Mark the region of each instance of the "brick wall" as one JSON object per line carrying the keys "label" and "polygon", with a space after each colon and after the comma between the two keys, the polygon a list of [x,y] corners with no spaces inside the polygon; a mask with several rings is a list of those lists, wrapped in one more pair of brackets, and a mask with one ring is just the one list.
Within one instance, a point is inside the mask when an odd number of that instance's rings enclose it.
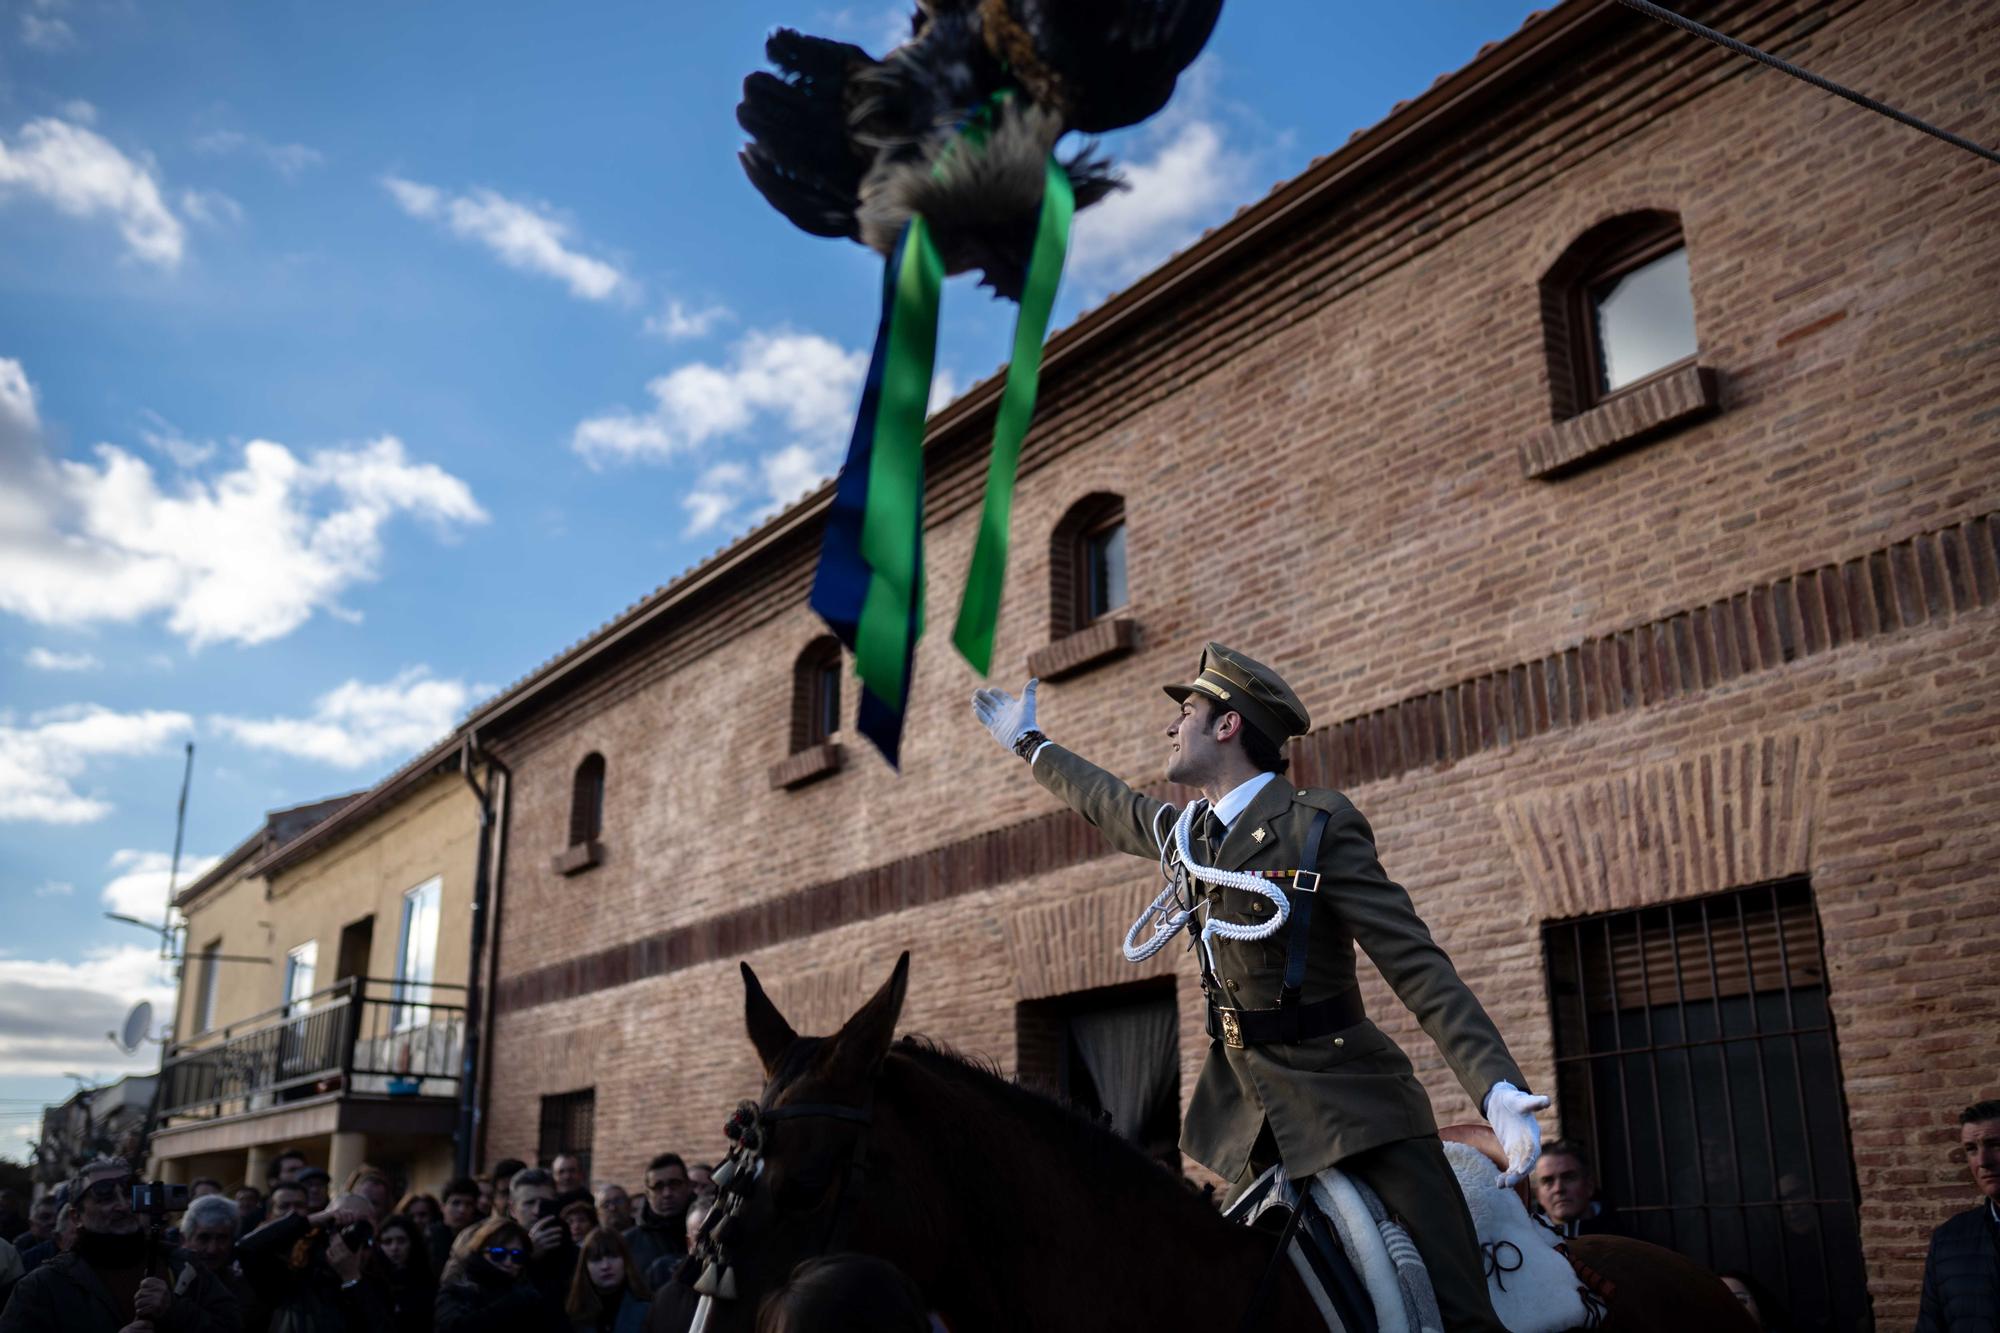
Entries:
{"label": "brick wall", "polygon": [[[1550,1084],[1551,1037],[1538,955],[1542,920],[1807,873],[1823,922],[1876,1318],[1909,1321],[1927,1229],[1969,1194],[1945,1153],[1956,1106],[1995,1091],[2000,999],[1982,943],[2000,923],[1995,687],[2000,684],[1992,513],[2000,508],[2000,176],[1975,160],[1665,29],[1614,13],[1556,65],[1530,70],[1474,123],[1391,159],[1200,287],[1050,377],[1015,504],[1015,542],[995,661],[1004,684],[1052,637],[1048,533],[1075,501],[1097,490],[1124,496],[1136,651],[1043,689],[1045,729],[1132,781],[1157,782],[1167,705],[1155,692],[1215,637],[1282,667],[1322,730],[1299,750],[1303,768],[1342,782],[1373,821],[1384,853],[1539,1085]],[[772,543],[745,574],[550,704],[501,721],[486,738],[513,768],[485,1156],[531,1151],[540,1095],[595,1085],[600,1169],[628,1180],[663,1146],[713,1156],[728,1107],[758,1086],[733,961],[747,956],[801,1030],[830,1028],[879,984],[902,947],[916,951],[906,1026],[1013,1066],[1016,1001],[1139,977],[1115,952],[1152,872],[1106,855],[968,720],[969,674],[940,631],[922,645],[900,779],[850,734],[844,771],[794,790],[773,790],[766,774],[789,750],[793,662],[820,629],[802,603],[813,547],[809,535]],[[1639,208],[1677,212],[1688,240],[1701,364],[1716,373],[1719,413],[1551,480],[1524,477],[1521,444],[1552,419],[1537,283],[1577,235]],[[1781,4],[1709,5],[1705,18],[1978,139],[2000,140],[2000,39],[1972,5]],[[931,620],[942,625],[970,554],[978,421],[933,448]],[[559,875],[574,765],[593,749],[608,759],[602,864]],[[1665,823],[1643,796],[1721,773],[1761,823]],[[1439,1056],[1371,973],[1368,1006],[1409,1049],[1443,1117],[1473,1114]],[[1534,668],[1561,725],[1501,723]],[[1203,1051],[1193,978],[1181,972],[1184,1090]],[[1671,858],[1620,855],[1643,827],[1678,840]]]}

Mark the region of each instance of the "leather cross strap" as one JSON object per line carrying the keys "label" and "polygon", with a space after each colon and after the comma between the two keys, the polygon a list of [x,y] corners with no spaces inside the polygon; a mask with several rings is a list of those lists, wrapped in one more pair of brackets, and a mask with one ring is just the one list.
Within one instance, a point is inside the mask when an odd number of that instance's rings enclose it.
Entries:
{"label": "leather cross strap", "polygon": [[1280,1040],[1292,1044],[1301,1039],[1301,995],[1307,967],[1310,926],[1320,880],[1318,869],[1323,838],[1330,819],[1329,811],[1319,810],[1310,825],[1300,862],[1302,868],[1295,873],[1290,892],[1290,913],[1287,958],[1280,994]]}

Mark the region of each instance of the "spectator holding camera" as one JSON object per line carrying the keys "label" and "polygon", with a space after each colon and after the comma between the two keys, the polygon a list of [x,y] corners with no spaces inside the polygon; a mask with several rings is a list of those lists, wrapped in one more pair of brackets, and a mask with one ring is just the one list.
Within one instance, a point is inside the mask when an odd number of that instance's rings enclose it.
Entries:
{"label": "spectator holding camera", "polygon": [[363,1261],[363,1272],[381,1285],[391,1307],[394,1333],[430,1333],[433,1323],[437,1284],[428,1251],[425,1229],[412,1217],[398,1213],[385,1220],[377,1231],[374,1244]]}
{"label": "spectator holding camera", "polygon": [[494,1165],[492,1172],[493,1185],[491,1203],[492,1214],[497,1217],[511,1216],[511,1183],[514,1176],[526,1168],[526,1163],[517,1158],[503,1158]]}
{"label": "spectator holding camera", "polygon": [[576,1262],[577,1248],[558,1212],[556,1184],[550,1171],[531,1167],[514,1175],[510,1189],[512,1219],[529,1233],[531,1252],[528,1264],[529,1278],[552,1307],[560,1309],[567,1295]]}
{"label": "spectator holding camera", "polygon": [[373,1242],[372,1205],[362,1196],[347,1195],[315,1213],[292,1203],[298,1192],[282,1185],[272,1192],[274,1219],[238,1243],[237,1259],[267,1321],[254,1326],[280,1328],[289,1333],[362,1333],[390,1327],[392,1318],[388,1300],[380,1284],[365,1278],[361,1261]]}
{"label": "spectator holding camera", "polygon": [[459,1235],[435,1302],[434,1333],[570,1333],[560,1305],[549,1303],[528,1275],[534,1245],[527,1229],[511,1217],[492,1217]]}
{"label": "spectator holding camera", "polygon": [[102,1158],[86,1166],[72,1182],[68,1194],[75,1205],[78,1228],[74,1245],[20,1280],[0,1317],[0,1333],[237,1333],[241,1318],[234,1299],[184,1251],[165,1251],[148,1232],[143,1217],[133,1209],[132,1190],[138,1183],[124,1158]]}

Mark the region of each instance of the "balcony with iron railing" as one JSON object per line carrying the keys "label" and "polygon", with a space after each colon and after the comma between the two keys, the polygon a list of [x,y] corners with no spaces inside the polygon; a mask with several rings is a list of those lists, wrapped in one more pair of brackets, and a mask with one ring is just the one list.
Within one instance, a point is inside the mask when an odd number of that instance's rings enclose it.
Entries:
{"label": "balcony with iron railing", "polygon": [[164,1054],[157,1116],[163,1126],[218,1120],[333,1096],[392,1101],[454,1102],[458,1096],[464,1035],[465,986],[397,979],[349,978],[307,997],[174,1044]]}

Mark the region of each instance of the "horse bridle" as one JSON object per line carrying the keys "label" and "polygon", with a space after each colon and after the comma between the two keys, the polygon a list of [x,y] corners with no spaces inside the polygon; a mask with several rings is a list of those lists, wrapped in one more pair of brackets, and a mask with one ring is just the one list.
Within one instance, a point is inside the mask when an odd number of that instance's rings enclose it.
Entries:
{"label": "horse bridle", "polygon": [[851,1199],[860,1195],[866,1172],[866,1146],[873,1120],[874,1091],[871,1085],[865,1103],[859,1107],[837,1103],[799,1103],[770,1108],[746,1100],[733,1112],[723,1130],[732,1147],[712,1177],[722,1198],[706,1218],[696,1238],[693,1254],[701,1269],[691,1285],[696,1292],[722,1301],[736,1298],[734,1271],[720,1245],[711,1235],[718,1225],[746,1205],[763,1168],[763,1155],[770,1142],[774,1125],[787,1120],[829,1119],[859,1124],[864,1131],[853,1143],[840,1174],[831,1211],[817,1247],[803,1258],[818,1258],[834,1250]]}

